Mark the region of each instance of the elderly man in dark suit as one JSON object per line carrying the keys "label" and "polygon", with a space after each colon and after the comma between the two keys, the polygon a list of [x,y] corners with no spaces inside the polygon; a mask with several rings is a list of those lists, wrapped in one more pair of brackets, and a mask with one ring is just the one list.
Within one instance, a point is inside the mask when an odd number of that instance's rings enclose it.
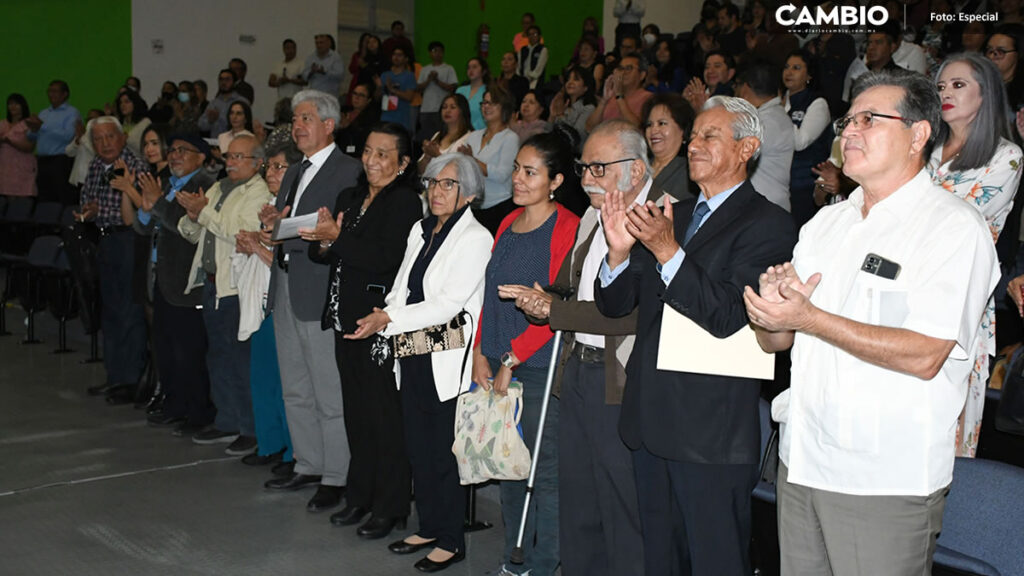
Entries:
{"label": "elderly man in dark suit", "polygon": [[210,147],[202,138],[187,133],[168,137],[168,165],[171,175],[167,182],[159,182],[150,175],[140,176],[143,193],[143,203],[132,225],[138,234],[156,236],[150,265],[155,277],[152,283],[154,341],[162,360],[158,365],[160,379],[165,392],[165,398],[160,411],[147,417],[150,424],[158,426],[175,426],[174,435],[192,436],[214,420],[214,409],[209,397],[210,383],[206,365],[207,338],[201,310],[202,291],[186,292],[190,270],[197,246],[181,236],[176,225],[187,212],[175,199],[178,192],[201,193],[214,185],[214,178],[202,168],[210,153]]}
{"label": "elderly man in dark suit", "polygon": [[[311,513],[326,510],[339,505],[347,478],[350,455],[344,421],[340,379],[334,357],[334,334],[321,328],[321,315],[327,290],[329,268],[308,259],[308,242],[295,238],[284,242],[276,248],[268,296],[268,308],[272,309],[282,381],[284,404],[295,457],[294,468],[265,483],[266,489],[291,490],[317,485],[319,489],[306,506]],[[359,162],[343,154],[333,143],[333,132],[340,118],[339,104],[334,96],[315,90],[302,90],[292,98],[293,118],[292,135],[297,147],[304,155],[303,161],[290,167],[284,178],[275,206],[268,205],[260,214],[264,226],[270,229],[278,218],[313,213],[321,206],[333,204],[339,190],[354,186],[361,170]]]}
{"label": "elderly man in dark suit", "polygon": [[670,574],[673,570],[673,545],[686,552],[693,575],[749,574],[750,496],[756,481],[759,452],[759,380],[657,369],[663,311],[666,305],[718,339],[728,337],[748,325],[742,294],[744,286],[757,284],[758,275],[779,258],[790,256],[797,237],[790,216],[755,191],[748,181],[747,164],[757,153],[764,133],[754,107],[738,98],[712,97],[697,118],[688,149],[691,176],[701,189],[699,198],[665,206],[664,213],[651,202],[629,205],[620,190],[609,193],[601,216],[609,250],[599,274],[596,296],[597,308],[607,316],[621,317],[638,308],[637,340],[627,365],[620,434],[633,453],[644,538],[646,574]]}

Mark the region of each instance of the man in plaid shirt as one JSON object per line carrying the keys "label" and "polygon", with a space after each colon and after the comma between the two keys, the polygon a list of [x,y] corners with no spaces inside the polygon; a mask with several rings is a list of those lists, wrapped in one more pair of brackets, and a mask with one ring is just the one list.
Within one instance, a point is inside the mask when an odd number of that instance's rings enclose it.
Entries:
{"label": "man in plaid shirt", "polygon": [[104,359],[107,376],[106,383],[89,389],[91,395],[106,395],[108,403],[116,404],[131,401],[144,367],[147,337],[142,304],[133,296],[134,238],[130,223],[122,220],[120,188],[137,185],[135,177],[148,170],[147,165],[126,147],[126,137],[117,118],[106,116],[96,119],[92,129],[92,140],[96,155],[90,166],[81,194],[81,212],[74,213],[79,221],[94,221],[100,231],[97,259],[102,303],[101,319]]}

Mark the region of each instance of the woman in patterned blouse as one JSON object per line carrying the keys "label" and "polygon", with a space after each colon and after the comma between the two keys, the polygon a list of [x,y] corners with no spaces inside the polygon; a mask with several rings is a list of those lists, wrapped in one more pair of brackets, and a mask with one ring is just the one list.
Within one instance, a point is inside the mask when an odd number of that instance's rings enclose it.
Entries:
{"label": "woman in patterned blouse", "polygon": [[[1021,176],[1021,149],[1010,141],[1010,111],[1000,73],[995,65],[980,54],[966,52],[950,56],[941,66],[936,77],[936,84],[942,103],[943,129],[946,133],[944,143],[935,148],[927,165],[934,183],[959,196],[977,208],[989,225],[995,243],[1006,222]],[[995,354],[995,301],[990,299],[981,327],[987,334],[975,352],[975,363],[969,382],[968,396],[957,434],[957,456],[975,456],[981,424],[989,357]]]}

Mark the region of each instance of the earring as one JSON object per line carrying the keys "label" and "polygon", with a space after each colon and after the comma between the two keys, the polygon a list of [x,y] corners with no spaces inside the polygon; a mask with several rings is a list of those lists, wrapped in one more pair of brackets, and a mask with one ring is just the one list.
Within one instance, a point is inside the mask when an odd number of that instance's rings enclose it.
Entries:
{"label": "earring", "polygon": [[404,173],[404,169],[400,169],[398,172],[398,176],[402,176]]}
{"label": "earring", "polygon": [[553,201],[555,199],[555,195],[553,191],[549,193],[549,200]]}

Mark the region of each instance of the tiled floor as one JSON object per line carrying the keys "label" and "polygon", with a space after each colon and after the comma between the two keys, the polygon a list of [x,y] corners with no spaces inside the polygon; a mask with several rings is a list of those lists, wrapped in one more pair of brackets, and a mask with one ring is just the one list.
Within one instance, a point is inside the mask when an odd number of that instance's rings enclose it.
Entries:
{"label": "tiled floor", "polygon": [[[34,345],[20,344],[25,332],[21,310],[7,309],[8,327],[15,334],[0,337],[0,563],[0,574],[20,575],[395,575],[419,573],[411,567],[419,556],[400,557],[387,552],[386,543],[409,534],[408,530],[381,541],[362,541],[353,530],[330,526],[327,513],[315,515],[305,512],[305,503],[313,491],[283,494],[269,493],[261,489],[269,471],[250,468],[223,454],[222,447],[200,446],[144,424],[142,412],[129,407],[108,407],[101,398],[87,397],[85,389],[104,380],[103,364],[82,364],[88,353],[88,341],[76,320],[68,326],[73,354],[55,355],[56,322],[44,313],[38,316],[37,333],[45,342]],[[499,527],[468,535],[468,559],[444,572],[453,575],[483,574],[499,565],[502,543]],[[480,519],[501,525],[494,489],[484,490],[478,504]],[[416,519],[412,516],[408,527],[415,529]]]}

